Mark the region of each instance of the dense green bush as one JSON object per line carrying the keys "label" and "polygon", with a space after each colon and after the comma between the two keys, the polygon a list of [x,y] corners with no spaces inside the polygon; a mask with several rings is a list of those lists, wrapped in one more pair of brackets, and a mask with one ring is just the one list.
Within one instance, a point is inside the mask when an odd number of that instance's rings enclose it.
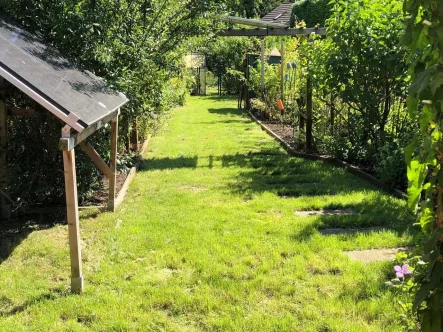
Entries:
{"label": "dense green bush", "polygon": [[307,27],[313,27],[317,25],[324,26],[327,19],[331,16],[332,10],[332,5],[330,4],[330,0],[302,0],[296,2],[293,7],[291,17],[290,25],[293,27],[295,26],[297,22],[304,21]]}
{"label": "dense green bush", "polygon": [[[323,101],[335,112],[333,141],[344,142],[344,146],[353,147],[342,157],[347,161],[359,164],[374,171],[377,164],[379,173],[388,174],[380,169],[380,151],[392,150],[399,151],[398,142],[405,134],[414,130],[405,110],[404,98],[407,85],[407,52],[400,44],[403,33],[405,17],[402,12],[402,3],[397,0],[382,0],[368,1],[350,0],[346,2],[336,0],[330,3],[334,8],[334,14],[327,22],[329,34],[325,40],[316,40],[312,51],[310,72],[313,78],[316,98]],[[399,160],[396,170],[397,175],[389,175],[397,183],[402,183],[406,170]],[[330,136],[331,128],[323,135]]]}
{"label": "dense green bush", "polygon": [[213,40],[206,46],[201,48],[200,52],[205,54],[208,69],[216,76],[218,83],[219,93],[235,94],[239,92],[239,76],[232,73],[234,72],[244,72],[245,69],[244,62],[247,53],[252,52],[257,52],[259,49],[259,41],[255,38],[232,37],[228,38],[224,37],[220,37]]}
{"label": "dense green bush", "polygon": [[[212,3],[180,0],[175,2],[136,0],[123,1],[115,0],[94,0],[88,1],[66,0],[43,0],[39,1],[19,0],[0,0],[0,10],[5,12],[28,30],[39,31],[48,42],[58,49],[68,58],[82,68],[87,69],[106,79],[110,86],[126,94],[131,101],[122,110],[120,121],[120,152],[125,153],[132,126],[137,119],[143,136],[158,122],[164,112],[177,104],[183,104],[189,88],[189,79],[181,59],[190,45],[190,37],[201,34],[208,35],[212,28],[210,12],[207,19],[203,13],[212,9]],[[15,199],[25,192],[29,196],[41,196],[43,200],[58,202],[64,200],[59,189],[63,189],[63,176],[57,142],[60,136],[60,124],[50,118],[19,120],[14,119],[11,125],[11,145],[14,149],[10,162],[16,176],[10,182],[14,185]],[[79,153],[78,171],[79,193],[82,197],[86,197],[90,191],[100,185],[100,176],[91,163]],[[109,151],[109,139],[106,128],[92,138],[95,148],[106,158]],[[39,176],[34,176],[35,164],[40,163],[46,167],[38,168]],[[33,137],[33,145],[42,147],[33,149],[29,146],[29,137]],[[22,104],[24,99],[10,97],[9,102],[17,103],[19,99]],[[29,184],[28,174],[34,177]],[[30,157],[34,163],[28,162]]]}

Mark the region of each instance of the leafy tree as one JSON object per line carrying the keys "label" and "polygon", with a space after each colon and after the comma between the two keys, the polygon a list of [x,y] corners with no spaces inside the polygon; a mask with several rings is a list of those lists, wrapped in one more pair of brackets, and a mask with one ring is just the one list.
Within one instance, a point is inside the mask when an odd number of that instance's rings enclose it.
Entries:
{"label": "leafy tree", "polygon": [[316,41],[310,67],[316,89],[320,93],[320,97],[337,109],[338,114],[346,125],[347,135],[353,147],[361,147],[359,151],[366,151],[362,156],[354,155],[356,159],[371,160],[384,143],[388,136],[399,132],[401,122],[395,122],[393,111],[395,115],[403,109],[401,98],[405,95],[407,72],[406,51],[400,44],[403,29],[404,19],[400,0],[382,0],[368,1],[350,0],[346,2],[335,0],[330,3],[334,8],[334,15],[327,20],[328,34],[326,41]]}
{"label": "leafy tree", "polygon": [[[218,78],[219,93],[222,93],[223,78],[228,72],[233,70],[240,72],[244,72],[244,60],[247,53],[255,51],[259,49],[258,41],[252,38],[234,37],[227,38],[223,37],[219,37],[210,42],[208,46],[202,50],[206,57],[208,69],[214,73]],[[234,93],[238,91],[237,85],[235,77],[228,76],[224,83],[228,89],[227,93]]]}
{"label": "leafy tree", "polygon": [[329,0],[302,0],[296,2],[293,7],[291,15],[291,20],[290,22],[291,26],[295,26],[298,21],[304,21],[308,27],[313,27],[317,25],[324,26],[326,21],[332,14],[332,5]]}
{"label": "leafy tree", "polygon": [[254,18],[261,17],[265,15],[283,2],[280,0],[231,0],[227,2],[227,9],[242,17],[249,18]]}
{"label": "leafy tree", "polygon": [[[120,132],[127,143],[132,124],[137,119],[142,122],[141,126],[150,130],[164,112],[183,98],[175,93],[185,94],[187,80],[182,61],[182,57],[192,45],[192,37],[200,35],[210,37],[214,28],[214,17],[220,13],[222,7],[216,1],[178,0],[130,0],[126,1],[114,0],[0,0],[0,10],[5,12],[28,30],[40,32],[46,40],[79,66],[89,70],[106,79],[110,85],[126,94],[131,102],[122,109]],[[91,163],[86,160],[79,165],[79,183],[80,195],[87,195],[92,185],[100,183],[100,177]],[[50,163],[46,163],[48,176],[54,176],[54,182],[63,188],[63,174],[59,172],[61,162],[56,143],[47,154],[35,153],[34,157],[35,163],[42,162],[50,155],[57,159]],[[102,155],[106,155],[109,148],[105,130],[95,136],[94,145]],[[17,168],[17,174],[26,174],[30,164],[19,160],[20,156],[14,156],[14,165],[23,168],[21,172]],[[58,194],[46,190],[43,196],[56,200],[63,200]],[[22,134],[17,132],[15,139],[25,138],[26,126],[17,126],[17,129],[22,128]],[[32,127],[36,131],[44,130],[45,126],[43,121],[40,127]],[[59,130],[54,130],[52,142],[59,136]],[[174,91],[170,91],[171,81],[178,87]],[[28,191],[26,186],[16,190],[23,192]],[[41,182],[45,181],[45,176],[41,176]],[[18,179],[14,182],[26,183]],[[22,154],[23,161],[28,157]]]}

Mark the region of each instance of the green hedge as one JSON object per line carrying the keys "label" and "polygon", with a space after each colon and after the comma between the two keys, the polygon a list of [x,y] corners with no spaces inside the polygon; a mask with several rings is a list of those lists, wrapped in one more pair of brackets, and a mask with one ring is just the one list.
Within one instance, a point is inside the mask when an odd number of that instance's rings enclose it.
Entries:
{"label": "green hedge", "polygon": [[293,28],[296,24],[296,20],[301,21],[301,20],[305,21],[307,27],[313,27],[319,23],[321,27],[325,25],[325,21],[330,17],[332,7],[329,3],[330,0],[303,0],[295,3],[292,10],[291,19],[290,23]]}

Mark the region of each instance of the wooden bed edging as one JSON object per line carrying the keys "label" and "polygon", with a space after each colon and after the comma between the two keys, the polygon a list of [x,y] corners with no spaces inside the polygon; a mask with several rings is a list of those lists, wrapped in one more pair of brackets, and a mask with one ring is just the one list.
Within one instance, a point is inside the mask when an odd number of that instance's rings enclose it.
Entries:
{"label": "wooden bed edging", "polygon": [[[142,156],[146,150],[150,140],[152,137],[150,134],[137,154],[138,159],[135,164],[135,167],[131,168],[131,169],[126,178],[124,183],[117,196],[115,200],[115,206],[117,207],[123,202],[130,185],[134,179],[137,171],[140,168],[141,162],[140,156]],[[59,213],[65,210],[65,207],[61,206],[62,207],[40,208],[35,208],[31,209],[24,214],[26,215],[45,215],[55,213]],[[104,213],[107,209],[106,203],[101,205],[89,206],[79,206],[79,210],[81,211],[97,209]]]}
{"label": "wooden bed edging", "polygon": [[293,148],[281,137],[272,131],[269,127],[259,120],[249,111],[247,111],[252,120],[259,124],[263,130],[276,139],[280,144],[287,152],[289,154],[293,156],[309,160],[326,162],[333,165],[337,167],[343,168],[347,170],[351,173],[363,179],[384,190],[398,198],[404,199],[408,198],[407,197],[406,193],[396,189],[391,188],[382,181],[371,175],[363,171],[359,168],[333,157],[325,155],[318,155],[305,153],[297,151]]}
{"label": "wooden bed edging", "polygon": [[135,165],[131,170],[128,175],[116,199],[115,205],[117,207],[123,202],[128,190],[130,185],[134,179],[137,172],[140,169],[142,157],[145,152],[150,141],[153,135],[149,135],[143,144],[141,148],[137,153]]}

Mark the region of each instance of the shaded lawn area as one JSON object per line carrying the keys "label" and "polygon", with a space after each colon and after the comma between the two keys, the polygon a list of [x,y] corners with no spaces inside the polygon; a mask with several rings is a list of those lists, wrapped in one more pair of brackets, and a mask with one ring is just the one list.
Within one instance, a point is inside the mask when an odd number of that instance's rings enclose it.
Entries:
{"label": "shaded lawn area", "polygon": [[[392,263],[362,263],[350,261],[344,250],[406,246],[411,242],[411,217],[406,213],[405,202],[389,196],[343,170],[321,163],[289,157],[274,140],[235,108],[237,100],[211,97],[192,97],[188,106],[177,110],[162,134],[154,138],[148,149],[142,170],[137,176],[124,203],[115,214],[84,215],[81,221],[86,291],[81,297],[69,293],[69,264],[67,228],[64,224],[30,232],[0,261],[0,331],[50,330],[258,331],[399,331],[399,307],[390,289],[383,283],[393,277]],[[383,225],[384,231],[323,236],[318,230],[328,228],[351,228]],[[352,209],[356,215],[299,217],[293,211],[314,209]]]}

